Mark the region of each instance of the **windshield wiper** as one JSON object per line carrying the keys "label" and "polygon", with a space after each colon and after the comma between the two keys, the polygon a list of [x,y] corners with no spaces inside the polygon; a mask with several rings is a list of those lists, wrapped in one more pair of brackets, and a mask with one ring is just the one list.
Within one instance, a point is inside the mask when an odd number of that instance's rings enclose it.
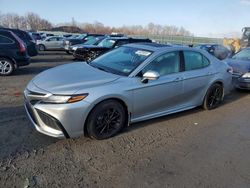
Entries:
{"label": "windshield wiper", "polygon": [[93,67],[106,72],[110,73],[110,71],[108,71],[108,70],[98,66],[94,65],[91,63],[88,64],[91,65]]}

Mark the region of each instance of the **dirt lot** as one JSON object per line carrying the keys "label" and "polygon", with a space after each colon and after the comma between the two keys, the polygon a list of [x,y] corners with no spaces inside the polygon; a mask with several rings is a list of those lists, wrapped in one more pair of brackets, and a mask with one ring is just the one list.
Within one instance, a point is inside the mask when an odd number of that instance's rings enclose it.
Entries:
{"label": "dirt lot", "polygon": [[23,105],[22,91],[29,80],[43,70],[62,64],[72,62],[72,57],[67,55],[63,52],[46,52],[41,55],[32,59],[32,65],[21,69],[13,76],[0,78],[0,187],[125,187],[213,187],[236,187],[244,188],[250,187],[250,93],[233,91],[225,100],[222,106],[212,111],[205,111],[200,108],[132,125],[116,137],[102,141],[97,141],[82,137],[76,139],[60,140],[48,137],[36,132],[26,117]]}

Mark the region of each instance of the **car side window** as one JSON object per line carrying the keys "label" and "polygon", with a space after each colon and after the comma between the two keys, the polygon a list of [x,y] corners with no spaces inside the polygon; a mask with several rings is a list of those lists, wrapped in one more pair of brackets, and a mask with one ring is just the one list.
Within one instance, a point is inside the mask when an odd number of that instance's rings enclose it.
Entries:
{"label": "car side window", "polygon": [[0,35],[0,44],[10,44],[14,43],[14,41],[7,37]]}
{"label": "car side window", "polygon": [[185,70],[187,71],[199,69],[206,67],[210,64],[209,60],[204,56],[201,54],[197,52],[189,51],[184,51],[183,54],[184,54],[185,66]]}
{"label": "car side window", "polygon": [[57,39],[58,38],[54,37],[47,40],[48,41],[56,41]]}
{"label": "car side window", "polygon": [[169,74],[176,73],[180,71],[180,59],[179,52],[171,52],[161,55],[154,60],[143,69],[142,74],[143,74],[149,70],[158,72],[160,75],[161,76],[167,75]]}

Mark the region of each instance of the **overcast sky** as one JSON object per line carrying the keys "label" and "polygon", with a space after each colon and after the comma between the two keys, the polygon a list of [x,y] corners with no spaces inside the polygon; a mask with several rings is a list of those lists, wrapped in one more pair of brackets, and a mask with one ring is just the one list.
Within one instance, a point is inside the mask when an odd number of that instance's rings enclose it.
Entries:
{"label": "overcast sky", "polygon": [[99,21],[106,25],[111,26],[136,25],[146,25],[150,22],[165,25],[171,25],[182,26],[197,36],[221,37],[235,35],[240,35],[242,27],[246,26],[250,26],[250,0],[139,0],[73,0],[69,1],[57,0],[0,0],[0,13],[16,13],[24,16],[28,12],[33,12],[38,14],[42,17],[56,24],[66,22],[71,22],[73,17],[78,22],[90,22]]}

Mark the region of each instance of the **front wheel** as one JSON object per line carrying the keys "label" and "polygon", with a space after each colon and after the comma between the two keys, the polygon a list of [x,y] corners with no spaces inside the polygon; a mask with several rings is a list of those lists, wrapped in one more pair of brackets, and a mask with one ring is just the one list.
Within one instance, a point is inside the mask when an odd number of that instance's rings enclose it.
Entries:
{"label": "front wheel", "polygon": [[68,55],[72,55],[73,53],[68,50],[66,50],[66,52]]}
{"label": "front wheel", "polygon": [[95,107],[90,114],[87,121],[87,129],[88,135],[92,138],[100,140],[109,138],[117,134],[124,126],[126,122],[126,113],[124,107],[118,102],[114,100],[108,100],[103,102],[102,102]]}
{"label": "front wheel", "polygon": [[217,83],[216,83],[212,85],[208,90],[204,99],[203,104],[203,108],[206,110],[211,110],[219,106],[223,100],[224,96],[224,89],[222,85]]}
{"label": "front wheel", "polygon": [[45,46],[40,44],[39,47],[39,51],[45,51],[46,47],[45,49]]}
{"label": "front wheel", "polygon": [[0,56],[0,75],[3,76],[7,76],[13,73],[14,69],[15,69],[14,64],[11,60],[5,58],[1,58]]}

